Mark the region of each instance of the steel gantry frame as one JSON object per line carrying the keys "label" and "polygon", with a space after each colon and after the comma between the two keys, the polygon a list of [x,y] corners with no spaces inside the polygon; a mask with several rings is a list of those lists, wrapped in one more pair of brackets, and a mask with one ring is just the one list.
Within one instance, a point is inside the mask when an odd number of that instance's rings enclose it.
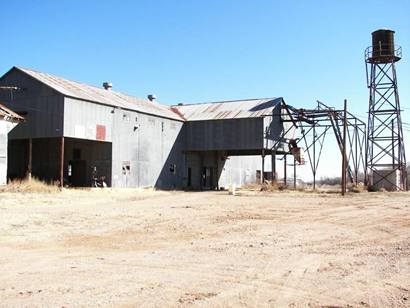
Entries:
{"label": "steel gantry frame", "polygon": [[[339,110],[328,106],[322,102],[318,101],[316,107],[312,109],[297,109],[283,102],[281,106],[281,122],[287,122],[293,124],[284,130],[279,138],[272,148],[274,152],[281,143],[286,143],[290,144],[291,140],[285,138],[293,128],[298,130],[300,136],[296,139],[298,146],[303,145],[310,165],[313,177],[313,189],[316,189],[316,176],[322,153],[325,142],[326,136],[330,135],[329,131],[333,131],[341,156],[345,158],[346,164],[344,169],[348,179],[351,183],[356,184],[365,179],[360,178],[362,172],[365,178],[366,164],[365,154],[366,134],[366,124],[358,118],[345,109]],[[282,159],[286,160],[286,155],[292,154],[290,150],[284,153]],[[342,182],[342,194],[346,189],[346,180],[343,186]],[[298,164],[304,163],[303,161]]]}

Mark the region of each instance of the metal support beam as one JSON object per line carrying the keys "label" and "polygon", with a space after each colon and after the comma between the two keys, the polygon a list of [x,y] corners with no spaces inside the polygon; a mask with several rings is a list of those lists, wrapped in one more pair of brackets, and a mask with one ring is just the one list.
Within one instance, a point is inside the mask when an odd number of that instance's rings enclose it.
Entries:
{"label": "metal support beam", "polygon": [[[305,146],[304,150],[307,154],[313,177],[313,182],[314,190],[316,187],[316,176],[326,135],[329,130],[333,128],[333,130],[339,150],[346,161],[346,173],[351,182],[358,182],[358,175],[360,171],[366,172],[365,146],[366,142],[366,124],[345,109],[340,110],[330,107],[317,100],[317,106],[313,109],[296,109],[283,103],[282,109],[286,111],[286,117],[281,116],[281,121],[294,124],[282,134],[275,143],[271,150],[274,151],[280,143],[290,142],[290,139],[286,139],[286,136],[289,131],[296,128],[300,130],[301,137],[296,139],[298,143],[303,142]],[[343,126],[345,122],[346,128],[346,133],[345,138],[343,135]],[[343,146],[343,138],[347,143]],[[346,150],[343,155],[343,147]]]}
{"label": "metal support beam", "polygon": [[343,142],[342,161],[342,195],[345,195],[346,189],[346,167],[347,163],[346,148],[346,142],[347,118],[347,101],[345,98],[344,103],[344,111],[343,130]]}
{"label": "metal support beam", "polygon": [[287,156],[285,153],[284,158],[284,185],[287,186]]}

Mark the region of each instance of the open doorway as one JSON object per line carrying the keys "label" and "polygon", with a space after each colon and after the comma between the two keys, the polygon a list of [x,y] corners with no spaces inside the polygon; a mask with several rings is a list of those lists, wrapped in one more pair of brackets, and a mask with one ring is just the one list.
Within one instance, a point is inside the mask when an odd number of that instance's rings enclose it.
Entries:
{"label": "open doorway", "polygon": [[69,185],[75,187],[84,187],[91,186],[92,177],[95,176],[99,178],[104,177],[106,185],[111,186],[112,151],[112,144],[108,142],[85,140],[70,138],[65,139],[64,172],[65,182]]}

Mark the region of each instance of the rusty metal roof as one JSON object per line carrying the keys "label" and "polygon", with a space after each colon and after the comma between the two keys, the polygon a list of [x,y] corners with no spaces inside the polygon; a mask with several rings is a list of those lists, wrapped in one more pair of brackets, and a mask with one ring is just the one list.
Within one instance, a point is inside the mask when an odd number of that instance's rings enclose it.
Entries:
{"label": "rusty metal roof", "polygon": [[6,107],[2,104],[0,102],[0,119],[3,120],[3,119],[7,121],[14,122],[19,122],[24,121],[24,118],[19,115]]}
{"label": "rusty metal roof", "polygon": [[271,98],[253,99],[239,100],[215,102],[191,104],[183,104],[172,106],[173,109],[178,111],[181,116],[188,121],[213,120],[224,119],[247,118],[254,118],[272,114],[272,110],[279,104],[282,102],[283,98],[279,97],[280,98]]}
{"label": "rusty metal roof", "polygon": [[122,93],[93,86],[69,80],[59,77],[36,71],[29,69],[18,67],[15,68],[27,74],[65,96],[107,105],[114,106],[126,109],[138,111],[149,114],[178,120],[182,120],[180,116],[171,110],[171,107],[154,102],[148,100],[127,95]]}

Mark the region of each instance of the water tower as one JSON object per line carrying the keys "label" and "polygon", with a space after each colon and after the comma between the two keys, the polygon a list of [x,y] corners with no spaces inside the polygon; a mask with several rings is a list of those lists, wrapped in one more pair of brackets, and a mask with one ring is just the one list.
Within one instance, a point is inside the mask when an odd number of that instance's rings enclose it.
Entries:
{"label": "water tower", "polygon": [[396,68],[395,65],[401,58],[402,54],[401,47],[394,44],[394,31],[385,29],[372,32],[372,46],[366,49],[365,54],[367,81],[367,85],[370,91],[366,151],[366,174],[367,184],[376,188],[384,188],[388,190],[406,190],[407,186],[406,166],[405,151],[404,147],[400,105],[397,84]]}

